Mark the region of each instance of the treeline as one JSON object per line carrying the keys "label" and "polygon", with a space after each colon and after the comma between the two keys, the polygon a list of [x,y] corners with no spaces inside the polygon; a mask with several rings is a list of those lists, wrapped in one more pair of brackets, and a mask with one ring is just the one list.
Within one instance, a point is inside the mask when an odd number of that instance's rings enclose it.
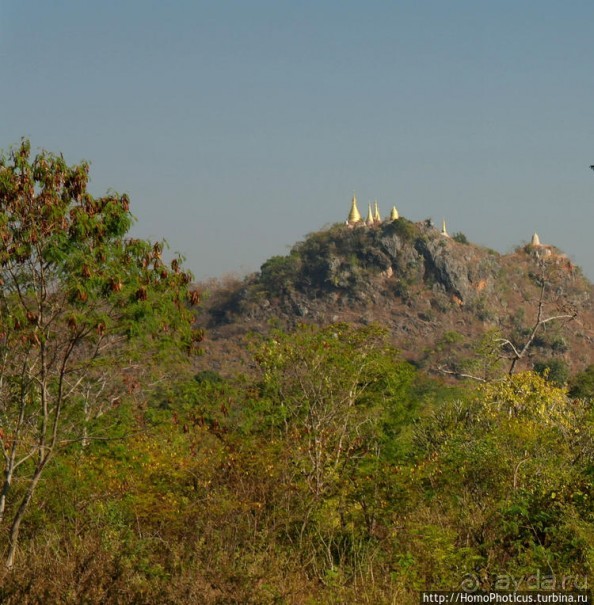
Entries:
{"label": "treeline", "polygon": [[[417,603],[419,589],[453,589],[472,578],[481,588],[492,588],[505,574],[516,579],[532,576],[569,578],[579,587],[594,567],[594,508],[592,489],[594,447],[591,402],[586,398],[570,398],[566,390],[531,372],[478,386],[444,387],[420,375],[389,346],[382,330],[337,325],[322,329],[306,328],[253,343],[252,357],[259,370],[258,378],[224,380],[210,371],[193,376],[181,366],[147,398],[135,396],[98,421],[91,431],[110,437],[69,446],[48,471],[23,528],[16,566],[2,578],[2,602],[113,603]],[[576,383],[587,385],[587,372]]]}

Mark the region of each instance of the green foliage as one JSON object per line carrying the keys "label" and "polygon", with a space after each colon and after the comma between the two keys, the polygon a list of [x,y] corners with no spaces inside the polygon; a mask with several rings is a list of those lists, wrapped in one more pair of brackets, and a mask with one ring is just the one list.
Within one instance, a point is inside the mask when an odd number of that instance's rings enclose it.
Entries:
{"label": "green foliage", "polygon": [[[196,350],[203,333],[192,329],[193,316],[187,304],[196,302],[197,295],[188,291],[191,275],[181,270],[179,257],[166,266],[161,259],[163,245],[124,237],[132,224],[128,196],[111,193],[96,199],[87,192],[88,163],[69,167],[61,156],[42,151],[32,158],[29,141],[23,140],[21,145],[0,156],[0,371],[0,449],[3,455],[3,483],[0,492],[0,526],[8,525],[7,565],[12,567],[21,523],[45,468],[63,445],[75,441],[88,442],[90,425],[114,406],[127,391],[125,381],[149,374],[153,362],[162,362],[180,348]],[[22,492],[14,489],[17,483],[28,485]],[[141,359],[145,370],[132,370]]]}
{"label": "green foliage", "polygon": [[292,422],[304,422],[314,443],[318,440],[320,432],[329,437],[333,430],[341,451],[347,449],[346,434],[351,424],[361,427],[378,423],[386,413],[401,415],[403,391],[411,382],[412,368],[399,360],[397,352],[386,343],[386,332],[374,326],[354,329],[345,324],[336,324],[325,328],[301,327],[293,334],[275,333],[272,338],[258,345],[255,350],[255,357],[262,371],[263,393],[278,404],[277,414],[269,417],[281,434],[286,434]]}
{"label": "green foliage", "polygon": [[215,384],[223,382],[224,380],[221,375],[214,371],[210,370],[203,370],[194,376],[195,381],[199,384],[204,384],[206,383]]}
{"label": "green foliage", "polygon": [[569,367],[565,361],[558,359],[551,359],[544,361],[534,363],[534,371],[538,374],[542,376],[548,381],[557,386],[563,386],[567,384],[569,377]]}
{"label": "green foliage", "polygon": [[456,232],[458,233],[453,234],[452,239],[457,242],[463,244],[469,244],[469,242],[467,238],[464,233],[460,232]]}
{"label": "green foliage", "polygon": [[594,399],[594,365],[589,365],[588,367],[571,378],[569,382],[569,393],[571,397],[587,399],[591,400]]}
{"label": "green foliage", "polygon": [[[569,399],[561,366],[545,360],[536,370],[503,377],[501,332],[493,330],[473,344],[460,332],[446,331],[433,347],[463,374],[478,379],[450,386],[415,370],[390,344],[388,332],[376,326],[301,326],[291,334],[278,330],[251,340],[247,376],[191,368],[177,351],[195,350],[203,333],[193,330],[187,302],[197,302],[178,261],[164,266],[161,245],[125,238],[131,220],[124,195],[94,199],[86,193],[86,170],[44,153],[31,160],[27,142],[2,160],[0,235],[8,244],[1,251],[0,347],[1,361],[0,438],[7,453],[20,436],[1,529],[10,545],[11,522],[24,501],[19,555],[0,581],[0,602],[112,603],[417,603],[419,589],[456,589],[471,572],[487,590],[498,572],[520,577],[537,573],[584,577],[594,572],[594,417],[591,410],[594,368],[588,368],[571,379]],[[288,255],[265,262],[258,280],[278,295],[292,288],[365,288],[364,270],[383,271],[390,234],[418,242],[417,226],[402,219],[373,229],[335,228],[309,236]],[[405,260],[396,285],[414,299],[412,267]],[[525,317],[515,316],[516,343],[526,338]],[[545,341],[550,348],[563,335],[548,327]],[[473,357],[462,363],[453,351],[470,350]],[[480,298],[475,311],[488,315],[487,301]],[[41,461],[44,480],[32,486]],[[19,410],[27,420],[19,425]]]}
{"label": "green foliage", "polygon": [[0,590],[3,601],[21,602],[41,594],[47,599],[97,603],[125,598],[127,602],[218,603],[230,595],[241,602],[415,603],[422,588],[456,588],[469,572],[480,578],[482,588],[491,588],[498,572],[519,577],[537,573],[583,576],[592,572],[594,425],[589,406],[568,400],[565,392],[531,371],[485,385],[448,388],[412,370],[386,342],[386,334],[374,326],[355,328],[341,324],[324,328],[301,327],[294,333],[275,332],[270,338],[253,340],[252,351],[261,373],[255,378],[220,379],[216,374],[201,373],[198,381],[191,370],[169,365],[174,380],[164,381],[145,403],[144,410],[120,405],[119,418],[125,428],[117,438],[68,449],[40,488],[40,507],[30,516],[23,543],[28,563],[12,572]]}
{"label": "green foliage", "polygon": [[571,403],[564,389],[555,386],[537,374],[526,372],[496,383],[488,383],[478,388],[474,397],[438,408],[417,433],[420,460],[418,466],[420,483],[430,488],[424,490],[430,506],[446,516],[448,524],[477,557],[472,569],[480,576],[487,559],[491,568],[518,575],[544,567],[555,573],[564,573],[568,565],[577,573],[587,573],[589,566],[581,564],[589,557],[587,543],[573,540],[569,528],[577,524],[584,525],[589,517],[590,504],[582,509],[583,495],[591,490],[590,462],[579,468],[574,465],[574,452],[581,450],[590,461],[592,436],[589,409]]}
{"label": "green foliage", "polygon": [[391,222],[383,226],[383,230],[387,233],[393,233],[399,236],[404,242],[413,242],[419,235],[419,231],[415,224],[405,218],[401,218]]}
{"label": "green foliage", "polygon": [[501,348],[500,341],[502,337],[500,330],[493,329],[485,332],[480,339],[472,344],[472,356],[461,363],[462,372],[475,378],[482,381],[490,381],[501,377],[506,370],[501,355]]}
{"label": "green foliage", "polygon": [[328,581],[339,563],[350,569],[364,550],[377,526],[385,522],[385,503],[402,499],[389,479],[392,466],[403,454],[402,430],[414,415],[415,403],[409,398],[414,372],[386,342],[386,333],[374,326],[357,329],[339,324],[323,328],[302,327],[294,334],[277,333],[256,347],[254,355],[262,371],[262,396],[267,402],[265,431],[282,448],[285,468],[280,476],[287,492],[284,521],[288,538],[299,542],[303,557],[315,564],[315,572],[324,582]]}
{"label": "green foliage", "polygon": [[437,346],[442,348],[458,344],[464,341],[464,336],[456,331],[446,331],[439,340]]}
{"label": "green foliage", "polygon": [[276,294],[280,294],[292,288],[298,276],[301,266],[300,258],[295,253],[287,256],[274,256],[269,259],[262,265],[260,274],[262,282],[271,293]]}
{"label": "green foliage", "polygon": [[330,289],[345,289],[359,294],[364,292],[367,283],[366,274],[376,274],[391,267],[391,259],[382,247],[380,238],[395,231],[407,238],[414,238],[417,234],[417,228],[411,223],[402,218],[402,226],[394,228],[393,223],[382,224],[378,229],[355,228],[351,230],[340,224],[326,230],[309,234],[305,240],[296,244],[288,256],[270,258],[261,268],[260,281],[268,290],[275,294],[281,294],[293,289],[301,290],[309,294]]}

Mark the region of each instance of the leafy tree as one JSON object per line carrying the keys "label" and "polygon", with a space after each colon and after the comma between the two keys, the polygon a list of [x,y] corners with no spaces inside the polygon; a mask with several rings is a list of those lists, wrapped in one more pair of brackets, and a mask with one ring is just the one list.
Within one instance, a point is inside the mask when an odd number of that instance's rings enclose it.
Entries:
{"label": "leafy tree", "polygon": [[197,303],[197,294],[189,291],[190,274],[181,270],[181,260],[175,257],[167,267],[161,259],[163,244],[125,238],[132,222],[127,196],[110,193],[97,199],[87,192],[88,163],[68,166],[61,156],[43,151],[33,157],[28,140],[23,140],[20,145],[0,156],[0,448],[4,473],[0,490],[0,525],[6,524],[8,533],[7,567],[13,566],[21,524],[46,467],[61,449],[77,441],[86,443],[93,420],[118,405],[121,396],[138,388],[143,372],[150,368],[151,353],[162,355],[175,349],[195,350],[202,333],[192,329],[192,314],[187,303]]}
{"label": "leafy tree", "polygon": [[[521,372],[498,382],[484,383],[478,387],[474,396],[441,406],[420,425],[416,434],[421,453],[417,466],[419,487],[431,512],[427,519],[436,520],[454,535],[452,557],[459,557],[466,548],[465,566],[480,576],[490,568],[520,575],[541,569],[560,574],[570,567],[577,573],[586,573],[590,546],[586,537],[591,531],[591,469],[593,451],[590,410],[583,402],[571,402],[566,391],[533,372]],[[432,544],[428,542],[419,547],[426,559],[435,563]],[[415,528],[423,533],[427,530],[422,519],[413,525],[413,541]],[[452,567],[452,561],[447,561],[439,579],[446,579],[445,570]]]}
{"label": "leafy tree", "polygon": [[265,415],[270,443],[277,442],[284,460],[278,483],[283,486],[286,503],[278,507],[278,525],[284,525],[288,539],[297,543],[302,557],[312,569],[313,576],[329,582],[337,567],[354,565],[371,543],[372,536],[388,523],[384,519],[387,501],[398,501],[389,478],[395,460],[402,456],[397,443],[401,430],[414,413],[414,404],[408,395],[415,372],[387,342],[387,334],[375,325],[357,329],[342,323],[322,328],[303,326],[293,334],[276,333],[256,349],[256,358],[262,372],[262,396],[259,402],[260,414],[266,401],[269,406]]}
{"label": "leafy tree", "polygon": [[385,343],[385,333],[377,327],[353,329],[345,324],[337,324],[321,329],[303,326],[296,333],[288,335],[277,331],[272,339],[262,344],[255,355],[262,371],[266,394],[276,402],[275,414],[271,417],[282,434],[303,437],[305,445],[300,462],[301,470],[312,493],[319,497],[327,490],[335,471],[343,466],[347,458],[362,445],[362,437],[373,431],[371,427],[381,421],[382,416],[401,384],[409,384],[411,370],[403,364],[406,370],[396,365],[397,352]]}

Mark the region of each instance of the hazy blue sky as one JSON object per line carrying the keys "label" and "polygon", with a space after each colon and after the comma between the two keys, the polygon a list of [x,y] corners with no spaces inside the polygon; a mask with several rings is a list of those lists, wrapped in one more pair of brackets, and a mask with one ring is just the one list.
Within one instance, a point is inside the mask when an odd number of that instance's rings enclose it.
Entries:
{"label": "hazy blue sky", "polygon": [[92,192],[100,195],[110,188],[131,194],[137,236],[167,239],[172,249],[182,252],[197,278],[258,269],[266,257],[287,252],[288,246],[312,231],[346,218],[353,190],[363,206],[377,198],[384,215],[394,203],[403,215],[413,220],[446,218],[450,232],[462,231],[472,240],[506,253],[538,231],[543,242],[560,246],[594,278],[594,173],[587,167],[594,162],[594,2],[590,0],[432,0],[396,1],[302,0],[298,1],[0,0],[1,113],[0,147],[5,148],[27,135],[34,146],[63,152],[68,161],[91,160]]}

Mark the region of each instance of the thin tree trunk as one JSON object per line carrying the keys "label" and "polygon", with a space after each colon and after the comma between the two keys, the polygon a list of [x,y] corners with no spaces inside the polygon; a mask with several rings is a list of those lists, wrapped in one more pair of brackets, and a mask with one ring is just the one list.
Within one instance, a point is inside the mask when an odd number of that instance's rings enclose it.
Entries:
{"label": "thin tree trunk", "polygon": [[12,483],[13,471],[12,467],[6,468],[5,475],[2,490],[0,494],[0,525],[4,518],[7,497]]}
{"label": "thin tree trunk", "polygon": [[48,460],[47,455],[38,465],[34,475],[14,517],[9,532],[9,547],[5,562],[6,569],[10,569],[14,566],[14,562],[17,548],[21,523],[41,477],[44,468]]}
{"label": "thin tree trunk", "polygon": [[20,437],[20,430],[24,423],[25,415],[25,399],[24,390],[21,389],[20,405],[19,416],[16,428],[14,432],[12,444],[7,452],[3,443],[5,465],[4,480],[0,497],[0,524],[4,519],[6,503],[11,486],[15,470],[23,460],[17,461],[17,449]]}

